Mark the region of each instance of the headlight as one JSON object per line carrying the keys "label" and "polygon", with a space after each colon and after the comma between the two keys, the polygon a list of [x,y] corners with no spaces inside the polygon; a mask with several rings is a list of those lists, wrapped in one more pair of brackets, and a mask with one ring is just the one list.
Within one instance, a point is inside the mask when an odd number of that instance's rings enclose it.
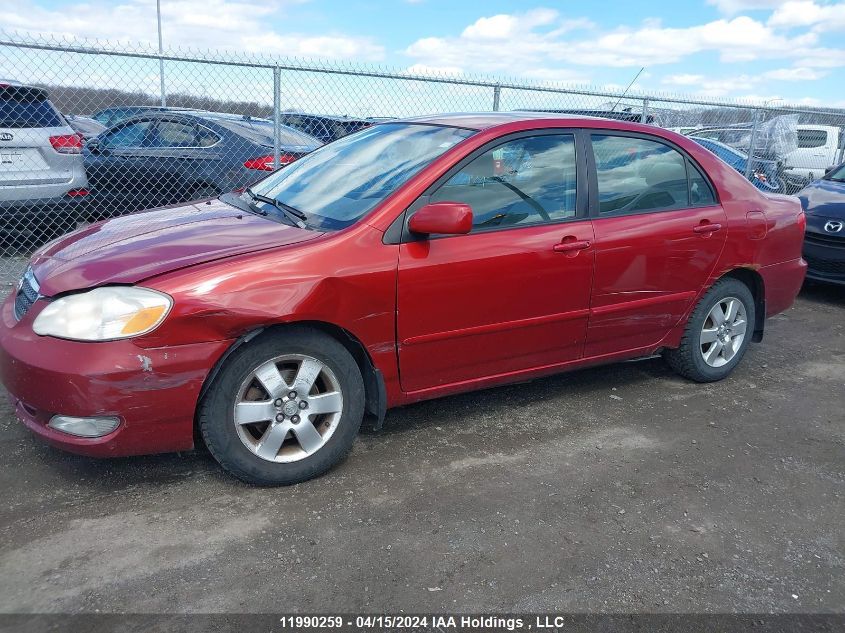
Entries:
{"label": "headlight", "polygon": [[103,287],[57,299],[50,304],[36,317],[33,327],[35,334],[82,341],[98,341],[128,338],[150,332],[164,320],[172,305],[172,299],[163,293],[139,287]]}

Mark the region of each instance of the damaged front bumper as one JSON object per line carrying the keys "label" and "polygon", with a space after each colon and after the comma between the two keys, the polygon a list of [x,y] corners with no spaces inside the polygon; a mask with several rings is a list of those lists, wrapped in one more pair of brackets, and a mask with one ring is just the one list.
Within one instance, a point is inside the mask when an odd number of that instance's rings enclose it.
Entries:
{"label": "damaged front bumper", "polygon": [[[141,348],[133,339],[107,342],[79,342],[39,336],[32,331],[31,323],[43,306],[36,305],[18,323],[14,317],[12,296],[0,308],[0,380],[8,391],[19,420],[48,443],[72,452],[98,457],[125,456],[192,449],[194,441],[194,415],[203,383],[212,368],[232,342],[225,340],[155,348]],[[116,428],[99,437],[77,436],[50,426],[50,420],[57,416],[118,418]]]}

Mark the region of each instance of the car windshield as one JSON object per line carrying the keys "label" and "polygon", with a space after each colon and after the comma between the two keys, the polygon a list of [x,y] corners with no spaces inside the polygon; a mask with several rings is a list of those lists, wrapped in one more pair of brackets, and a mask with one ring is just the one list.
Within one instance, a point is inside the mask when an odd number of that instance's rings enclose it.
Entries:
{"label": "car windshield", "polygon": [[309,226],[330,230],[340,229],[352,224],[367,213],[433,160],[458,143],[472,135],[475,131],[450,127],[420,124],[395,123],[373,126],[323,147],[271,175],[251,188],[255,193],[273,198],[304,213],[307,217]]}
{"label": "car windshield", "polygon": [[824,179],[831,180],[841,182],[845,182],[845,163],[837,168],[831,171]]}

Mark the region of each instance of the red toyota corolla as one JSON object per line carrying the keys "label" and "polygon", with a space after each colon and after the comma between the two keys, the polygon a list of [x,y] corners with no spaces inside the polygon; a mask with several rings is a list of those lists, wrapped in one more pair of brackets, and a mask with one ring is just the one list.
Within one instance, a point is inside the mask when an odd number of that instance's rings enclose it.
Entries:
{"label": "red toyota corolla", "polygon": [[118,456],[190,449],[199,435],[222,466],[245,481],[281,485],[311,478],[337,463],[349,450],[366,414],[381,422],[388,408],[424,399],[660,352],[679,374],[700,382],[724,379],[763,332],[766,318],[791,306],[806,274],[801,254],[805,220],[796,198],[762,194],[739,174],[693,141],[660,128],[611,120],[522,113],[432,116],[380,124],[328,145],[241,192],[176,208],[154,210],[93,225],[45,246],[33,258],[19,286],[2,307],[0,370],[22,423],[51,444],[90,456]]}

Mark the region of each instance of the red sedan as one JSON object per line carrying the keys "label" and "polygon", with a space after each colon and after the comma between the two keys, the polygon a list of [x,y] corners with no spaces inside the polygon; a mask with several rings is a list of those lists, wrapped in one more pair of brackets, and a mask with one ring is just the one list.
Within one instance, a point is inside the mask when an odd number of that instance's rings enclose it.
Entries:
{"label": "red sedan", "polygon": [[699,382],[723,379],[738,365],[750,342],[762,338],[766,318],[790,307],[806,274],[801,254],[805,219],[797,198],[764,194],[698,144],[664,129],[613,120],[531,113],[435,115],[376,125],[324,147],[245,190],[177,208],[154,210],[89,226],[38,251],[0,315],[0,374],[22,422],[50,444],[95,457],[189,450],[199,435],[222,466],[243,480],[260,484],[285,484],[308,479],[330,468],[347,454],[366,414],[381,422],[388,408],[425,399],[661,352],[678,373]]}

